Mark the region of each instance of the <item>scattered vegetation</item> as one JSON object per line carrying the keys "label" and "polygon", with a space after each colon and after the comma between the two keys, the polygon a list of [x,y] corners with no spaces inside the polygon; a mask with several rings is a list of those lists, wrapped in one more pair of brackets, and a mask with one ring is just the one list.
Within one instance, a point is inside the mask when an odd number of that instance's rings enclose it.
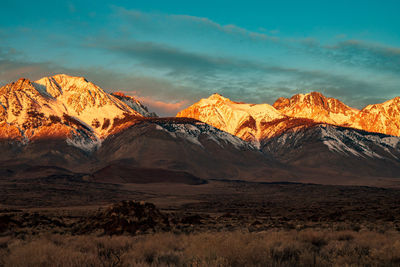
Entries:
{"label": "scattered vegetation", "polygon": [[79,227],[81,232],[92,232],[98,229],[109,235],[126,233],[133,234],[145,233],[159,231],[168,231],[170,228],[169,216],[161,212],[151,203],[128,201],[122,201],[111,206],[103,210],[98,211],[95,215],[89,218]]}
{"label": "scattered vegetation", "polygon": [[25,240],[3,236],[0,240],[0,265],[9,266],[398,266],[400,262],[400,233],[385,233],[340,231],[336,232],[308,230],[298,231],[272,231],[253,233],[236,231],[232,232],[213,232],[189,234],[159,233],[151,235],[132,236],[96,236],[92,235],[74,236],[51,235],[33,236]]}
{"label": "scattered vegetation", "polygon": [[[122,185],[100,184],[66,176],[62,179],[53,177],[43,178],[35,182],[31,179],[21,179],[12,184],[0,183],[0,203],[5,207],[0,209],[0,266],[400,266],[400,222],[399,189],[289,184],[266,184],[235,182],[224,183],[212,182],[206,186],[172,185],[175,198],[170,198],[167,185],[159,187],[149,184],[150,191],[146,193],[145,186],[134,186],[132,192]],[[150,203],[118,200],[122,199],[151,199],[164,204],[161,209]],[[112,205],[101,206],[100,202],[104,203],[116,202]],[[59,202],[69,207],[60,208]]]}

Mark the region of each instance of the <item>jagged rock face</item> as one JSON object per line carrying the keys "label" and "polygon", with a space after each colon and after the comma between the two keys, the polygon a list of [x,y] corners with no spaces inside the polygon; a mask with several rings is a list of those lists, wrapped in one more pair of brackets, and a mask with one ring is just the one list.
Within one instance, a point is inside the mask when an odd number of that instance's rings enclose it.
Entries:
{"label": "jagged rock face", "polygon": [[147,108],[143,105],[135,98],[131,96],[125,95],[124,93],[120,92],[115,92],[111,94],[111,95],[117,98],[139,113],[142,115],[146,117],[158,117],[156,113],[152,112],[149,112]]}
{"label": "jagged rock face", "polygon": [[335,125],[391,135],[400,136],[400,97],[393,99],[381,104],[370,105],[360,111],[344,104],[338,100],[333,98],[328,98],[317,92],[313,92],[305,95],[301,94],[295,95],[289,99],[280,97],[272,106],[265,104],[260,104],[254,105],[234,102],[217,94],[215,94],[206,99],[203,99],[186,109],[177,114],[178,117],[187,117],[194,118],[212,125],[248,141],[258,142],[262,142],[267,139],[279,135],[285,131],[305,128],[313,126],[319,123]]}
{"label": "jagged rock face", "polygon": [[0,88],[0,166],[16,174],[24,166],[49,166],[66,168],[74,172],[93,174],[97,170],[102,170],[100,179],[117,172],[127,176],[127,181],[131,181],[130,171],[156,168],[170,170],[187,178],[186,173],[202,178],[261,180],[293,179],[301,174],[308,178],[308,170],[302,171],[303,167],[334,172],[359,173],[396,177],[400,172],[399,166],[400,148],[398,137],[369,133],[374,132],[400,136],[400,97],[395,98],[382,104],[370,105],[360,111],[350,108],[334,98],[326,98],[319,92],[278,99],[273,106],[266,104],[250,104],[235,102],[216,94],[200,101],[178,113],[177,118],[156,118],[134,98],[119,93],[109,94],[84,78],[57,75],[32,82],[24,78]]}
{"label": "jagged rock face", "polygon": [[[338,100],[325,97],[319,93],[312,93],[305,95],[297,95],[289,99],[281,98],[274,103],[274,107],[269,106],[267,110],[261,105],[238,104],[215,94],[208,99],[204,99],[178,114],[178,116],[192,117],[238,136],[244,140],[258,141],[257,146],[268,156],[297,170],[295,175],[310,177],[311,181],[320,181],[322,177],[331,177],[331,182],[341,179],[338,183],[358,183],[363,184],[364,180],[355,181],[356,177],[398,177],[400,172],[399,160],[400,156],[400,138],[394,136],[400,136],[399,97],[381,104],[368,106],[360,111],[351,108],[345,105]],[[255,106],[260,108],[259,116],[252,116],[250,109]],[[233,119],[229,114],[243,114],[243,120]],[[238,127],[242,131],[235,131]]]}
{"label": "jagged rock face", "polygon": [[293,117],[301,117],[324,123],[354,128],[371,132],[381,133],[389,135],[400,136],[400,96],[380,104],[368,105],[360,111],[347,106],[338,100],[333,98],[326,98],[321,94],[316,92],[305,95],[296,95],[289,99],[285,98],[280,98],[272,105],[278,110],[286,115]]}
{"label": "jagged rock face", "polygon": [[262,135],[261,126],[264,123],[278,119],[286,118],[274,108],[267,104],[249,104],[234,102],[217,94],[214,94],[207,99],[203,99],[177,114],[177,117],[190,117],[202,121],[222,130],[237,136],[247,141],[258,141]]}
{"label": "jagged rock face", "polygon": [[321,93],[312,93],[305,95],[296,95],[289,99],[285,98],[280,98],[271,106],[267,104],[247,104],[234,102],[217,94],[212,95],[207,99],[203,99],[186,109],[177,114],[178,117],[187,117],[194,118],[212,125],[220,129],[228,132],[248,141],[259,142],[280,134],[285,131],[291,129],[309,127],[321,122],[341,125],[347,123],[350,119],[357,111],[345,105],[336,99],[324,97]]}
{"label": "jagged rock face", "polygon": [[[68,143],[86,148],[92,147],[100,139],[107,137],[114,129],[114,124],[127,117],[143,117],[133,107],[115,96],[109,94],[99,87],[82,77],[73,77],[62,74],[51,77],[46,77],[36,81],[32,81],[22,78],[15,82],[6,85],[0,88],[0,138],[24,141],[24,142],[41,139],[55,138],[68,139]],[[145,112],[145,107],[135,100],[135,105]]]}
{"label": "jagged rock face", "polygon": [[297,131],[311,127],[317,125],[318,123],[310,119],[302,118],[285,117],[285,118],[274,120],[269,122],[265,122],[261,124],[261,131],[260,140],[261,144],[267,140],[274,137],[282,134],[287,131]]}
{"label": "jagged rock face", "polygon": [[[151,168],[158,167],[164,169],[194,173],[198,174],[202,177],[237,177],[242,173],[252,173],[269,166],[261,152],[250,144],[235,136],[193,119],[177,118],[150,118],[142,116],[131,107],[134,99],[118,94],[114,96],[108,94],[98,87],[82,78],[57,75],[34,82],[24,79],[1,88],[1,105],[4,117],[0,125],[0,144],[7,151],[0,156],[1,165],[16,171],[23,165],[31,165],[64,167],[74,171],[85,172],[103,168],[125,159],[132,159],[139,164],[134,167]],[[245,170],[236,166],[245,162],[248,157],[253,163]],[[15,140],[21,144],[14,145]],[[213,166],[208,171],[207,166]],[[11,162],[14,157],[16,162]]]}
{"label": "jagged rock face", "polygon": [[69,138],[75,135],[79,135],[78,128],[85,129],[78,123],[76,130],[69,121],[68,123],[62,115],[66,113],[57,112],[55,101],[48,96],[44,95],[36,88],[32,82],[26,79],[20,79],[16,82],[0,88],[0,101],[2,109],[1,111],[0,124],[2,139],[25,140],[39,138],[41,134],[46,132],[46,136],[52,135],[52,137],[61,136],[64,138]]}
{"label": "jagged rock face", "polygon": [[375,132],[387,134],[389,135],[400,136],[400,96],[380,104],[369,105],[364,108],[357,114],[352,118],[352,126],[356,128],[365,130],[371,132]]}
{"label": "jagged rock face", "polygon": [[3,140],[9,140],[22,141],[23,137],[22,134],[18,128],[18,127],[8,124],[3,121],[4,122],[0,122],[0,141]]}
{"label": "jagged rock face", "polygon": [[313,92],[308,94],[299,94],[295,95],[289,99],[285,98],[280,98],[272,105],[283,114],[292,117],[311,119],[318,122],[340,125],[345,125],[349,121],[351,117],[358,113],[358,110],[351,108],[335,98],[328,98],[317,92]]}
{"label": "jagged rock face", "polygon": [[109,94],[99,87],[82,77],[72,77],[65,75],[55,75],[57,76],[43,78],[35,82],[39,90],[50,95],[57,100],[57,103],[64,108],[63,112],[74,118],[78,119],[93,129],[94,132],[100,137],[106,136],[108,131],[112,125],[108,122],[118,117],[123,117],[125,113],[141,116],[141,115],[120,100]]}

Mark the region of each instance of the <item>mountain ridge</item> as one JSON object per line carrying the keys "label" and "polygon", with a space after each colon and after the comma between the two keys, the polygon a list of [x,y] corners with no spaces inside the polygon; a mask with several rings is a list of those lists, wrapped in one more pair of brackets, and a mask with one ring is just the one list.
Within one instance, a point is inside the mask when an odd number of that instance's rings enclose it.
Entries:
{"label": "mountain ridge", "polygon": [[89,177],[104,177],[120,168],[124,170],[105,180],[110,181],[132,181],[130,171],[155,168],[179,173],[186,172],[203,179],[241,179],[255,181],[318,181],[335,183],[335,179],[351,183],[353,179],[362,184],[363,178],[373,179],[400,178],[400,96],[380,104],[370,105],[361,110],[356,110],[333,98],[328,98],[317,92],[295,95],[290,98],[278,98],[273,105],[237,102],[216,93],[179,112],[176,117],[158,118],[135,98],[119,92],[109,93],[84,78],[65,75],[57,75],[33,81],[21,79],[0,88],[0,147],[3,152],[0,156],[0,165],[8,169],[17,176],[29,175],[30,165],[45,166],[42,173],[52,173],[64,167],[73,173],[83,173]]}
{"label": "mountain ridge", "polygon": [[113,122],[120,120],[128,116],[133,117],[154,116],[155,114],[149,113],[143,105],[135,99],[127,96],[109,94],[83,77],[75,77],[63,74],[59,74],[49,77],[45,77],[35,81],[23,78],[8,84],[0,88],[0,138],[18,139],[27,141],[42,138],[60,137],[70,140],[71,145],[82,141],[96,142],[107,137],[112,130]]}
{"label": "mountain ridge", "polygon": [[[322,123],[380,133],[396,136],[400,136],[400,97],[396,97],[383,103],[370,105],[360,110],[351,107],[346,105],[338,99],[326,97],[318,92],[312,92],[307,94],[297,94],[289,98],[280,97],[275,101],[273,105],[265,104],[249,104],[241,102],[235,102],[218,94],[213,94],[209,98],[203,99],[178,113],[176,117],[191,117],[208,123],[220,129],[250,141],[260,141],[265,138],[273,136],[274,134],[265,134],[266,129],[260,129],[260,125],[272,123],[276,120],[306,119],[314,121],[316,123]],[[232,119],[232,114],[242,114],[243,121]],[[249,128],[245,133],[241,133],[237,130],[243,124]],[[254,116],[250,109],[259,109],[261,116]],[[218,114],[216,119],[214,114]],[[247,110],[242,108],[247,107]],[[234,125],[227,125],[230,123]]]}

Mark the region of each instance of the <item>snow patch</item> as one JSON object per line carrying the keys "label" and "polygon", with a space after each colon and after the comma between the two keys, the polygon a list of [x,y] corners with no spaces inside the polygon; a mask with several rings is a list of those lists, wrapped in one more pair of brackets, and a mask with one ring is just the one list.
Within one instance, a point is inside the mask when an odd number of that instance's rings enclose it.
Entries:
{"label": "snow patch", "polygon": [[204,147],[202,143],[200,142],[199,137],[204,136],[208,139],[213,141],[220,146],[223,147],[224,144],[228,144],[232,145],[237,149],[248,147],[254,148],[254,146],[244,141],[237,137],[225,132],[221,131],[214,127],[204,123],[188,124],[169,123],[167,124],[157,124],[155,129],[167,132],[175,138],[182,138],[194,144]]}
{"label": "snow patch", "polygon": [[321,125],[321,137],[325,145],[332,151],[338,152],[346,155],[351,154],[360,157],[380,158],[384,158],[384,156],[377,153],[378,149],[384,150],[387,154],[386,157],[390,156],[397,159],[398,157],[391,152],[389,148],[393,149],[397,148],[400,141],[400,138],[396,137],[389,137],[391,136],[381,137],[380,135],[364,134],[360,132],[348,129],[339,129],[334,126],[325,125]]}
{"label": "snow patch", "polygon": [[97,138],[95,140],[88,138],[84,138],[76,136],[74,136],[74,137],[66,139],[66,143],[69,145],[74,146],[89,153],[90,153],[96,150],[100,147],[102,142],[101,139]]}

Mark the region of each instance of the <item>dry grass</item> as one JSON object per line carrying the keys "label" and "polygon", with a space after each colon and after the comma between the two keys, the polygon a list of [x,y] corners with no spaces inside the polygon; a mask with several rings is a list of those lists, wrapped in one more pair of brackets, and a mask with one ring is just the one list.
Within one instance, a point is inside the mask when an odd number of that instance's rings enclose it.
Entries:
{"label": "dry grass", "polygon": [[255,233],[243,232],[216,232],[185,234],[161,233],[131,237],[127,236],[99,237],[91,235],[81,236],[52,235],[30,236],[24,240],[6,237],[0,238],[0,266],[173,266],[400,266],[400,234],[396,232],[380,233],[365,231],[358,232],[348,231],[311,230],[295,231],[271,231]]}

